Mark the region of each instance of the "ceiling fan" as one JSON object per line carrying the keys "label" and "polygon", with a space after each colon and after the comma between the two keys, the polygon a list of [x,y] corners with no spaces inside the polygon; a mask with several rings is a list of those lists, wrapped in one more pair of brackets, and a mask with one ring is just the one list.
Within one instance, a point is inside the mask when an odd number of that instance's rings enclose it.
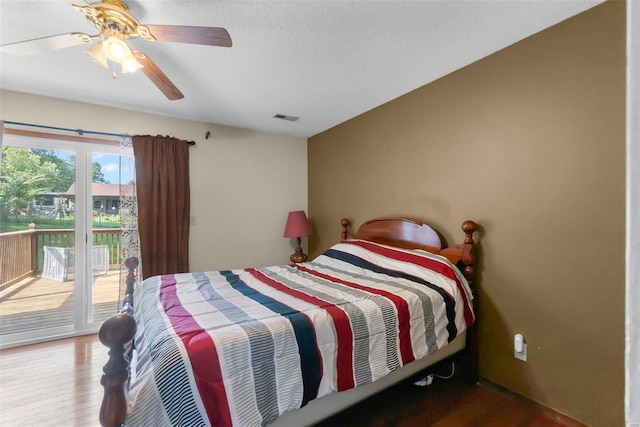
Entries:
{"label": "ceiling fan", "polygon": [[226,47],[232,47],[232,41],[226,29],[215,27],[179,26],[169,25],[142,25],[128,11],[128,6],[120,0],[104,0],[94,3],[87,3],[83,0],[66,0],[77,10],[83,13],[88,21],[100,32],[96,35],[75,32],[1,45],[0,52],[16,55],[30,55],[52,50],[93,43],[96,39],[100,41],[85,52],[89,57],[104,67],[109,69],[108,60],[120,64],[122,73],[134,72],[139,69],[157,86],[168,99],[175,100],[185,98],[182,93],[147,55],[139,51],[133,51],[125,40],[140,37],[148,41],[160,41]]}

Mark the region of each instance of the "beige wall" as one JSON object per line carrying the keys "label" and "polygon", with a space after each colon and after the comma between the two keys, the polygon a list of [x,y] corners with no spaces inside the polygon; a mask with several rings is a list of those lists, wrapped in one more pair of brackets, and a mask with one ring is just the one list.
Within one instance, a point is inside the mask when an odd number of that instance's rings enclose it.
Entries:
{"label": "beige wall", "polygon": [[[584,422],[596,426],[623,426],[624,378],[625,124],[625,4],[613,1],[601,5],[430,84],[309,139],[309,210],[318,232],[309,243],[314,256],[338,240],[340,217],[347,216],[357,224],[371,217],[386,215],[414,216],[443,229],[448,241],[461,241],[460,223],[467,218],[480,223],[481,261],[478,305],[480,336],[480,375]],[[528,345],[528,362],[513,359],[512,341],[514,333],[522,332]]]}
{"label": "beige wall", "polygon": [[[307,209],[307,150],[305,139],[167,117],[2,90],[0,94],[0,118],[4,120],[76,129],[80,128],[95,131],[134,134],[163,134],[197,142],[190,152],[191,215],[195,216],[196,224],[191,226],[190,239],[190,266],[193,271],[280,264],[288,262],[293,249],[292,242],[282,237],[288,210]],[[205,131],[211,131],[210,139],[205,139]]]}

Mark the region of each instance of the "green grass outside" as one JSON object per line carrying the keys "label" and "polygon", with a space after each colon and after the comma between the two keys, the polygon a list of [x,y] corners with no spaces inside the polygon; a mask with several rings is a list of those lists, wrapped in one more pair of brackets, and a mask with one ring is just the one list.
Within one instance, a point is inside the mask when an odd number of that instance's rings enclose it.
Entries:
{"label": "green grass outside", "polygon": [[[36,217],[19,217],[17,218],[11,218],[7,221],[0,221],[0,233],[4,233],[27,230],[29,229],[29,224],[34,223],[37,229],[75,229],[75,218],[70,218],[60,219]],[[120,228],[120,219],[118,215],[104,215],[93,218],[93,228]]]}

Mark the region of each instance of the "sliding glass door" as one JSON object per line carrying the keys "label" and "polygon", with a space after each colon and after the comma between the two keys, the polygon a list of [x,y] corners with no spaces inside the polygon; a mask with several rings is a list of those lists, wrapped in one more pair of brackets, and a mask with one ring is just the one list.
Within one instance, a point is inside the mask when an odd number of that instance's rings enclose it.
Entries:
{"label": "sliding glass door", "polygon": [[92,285],[87,288],[87,318],[89,323],[98,324],[118,312],[120,269],[119,261],[120,243],[120,193],[122,189],[120,181],[125,171],[122,170],[123,159],[117,154],[106,152],[100,152],[93,151],[90,155],[90,164],[92,169],[90,211],[91,220],[87,222],[91,229],[89,240],[91,244],[89,251],[90,261],[90,278]]}
{"label": "sliding glass door", "polygon": [[95,331],[103,320],[117,311],[119,282],[119,159],[117,146],[102,145],[4,135],[0,171],[0,343],[3,347]]}

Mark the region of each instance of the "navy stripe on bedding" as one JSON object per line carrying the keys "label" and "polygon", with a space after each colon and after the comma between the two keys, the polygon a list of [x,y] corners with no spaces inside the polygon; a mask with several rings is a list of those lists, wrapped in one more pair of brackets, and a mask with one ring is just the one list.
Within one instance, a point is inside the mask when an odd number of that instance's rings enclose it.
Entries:
{"label": "navy stripe on bedding", "polygon": [[320,383],[322,376],[322,362],[319,351],[314,327],[310,319],[303,313],[291,307],[268,296],[262,294],[249,286],[236,274],[229,270],[224,270],[219,273],[225,277],[228,283],[239,292],[266,307],[270,310],[285,317],[291,322],[296,338],[300,354],[301,362],[302,379],[304,391],[303,396],[302,407],[317,396]]}

